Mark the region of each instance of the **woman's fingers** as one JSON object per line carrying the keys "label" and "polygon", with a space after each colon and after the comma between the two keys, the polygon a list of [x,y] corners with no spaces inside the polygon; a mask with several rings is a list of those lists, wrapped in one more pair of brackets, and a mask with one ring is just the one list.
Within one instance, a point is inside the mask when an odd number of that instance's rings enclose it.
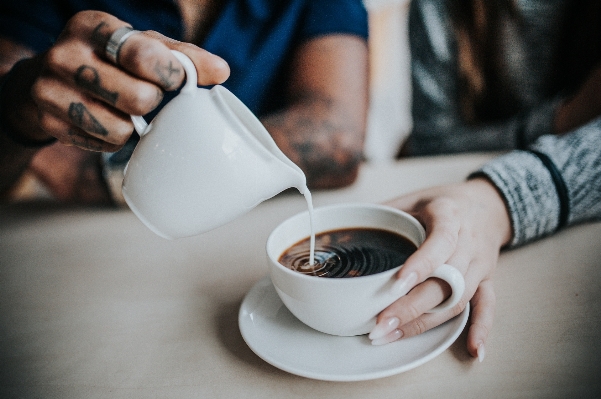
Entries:
{"label": "woman's fingers", "polygon": [[398,279],[393,289],[400,295],[404,295],[416,284],[422,282],[432,274],[436,268],[445,263],[452,256],[456,249],[461,225],[460,220],[457,216],[457,210],[455,204],[451,201],[443,198],[416,204],[412,211],[426,227],[427,238],[413,255],[409,257],[397,275]]}
{"label": "woman's fingers", "polygon": [[[430,279],[418,285],[406,295],[402,297],[379,314],[375,328],[370,332],[369,337],[374,345],[379,345],[391,342],[402,337],[416,335],[425,331],[432,327],[423,324],[422,315],[426,312],[441,303],[444,299],[450,295],[450,287],[444,282],[436,278]],[[410,326],[409,327],[409,323],[414,323]]]}
{"label": "woman's fingers", "polygon": [[477,282],[473,272],[471,276],[466,276],[466,290],[458,304],[450,310],[436,313],[426,313],[446,299],[451,293],[449,285],[443,281],[436,278],[431,278],[418,285],[405,296],[401,298],[380,313],[378,317],[376,326],[370,333],[369,337],[374,345],[384,344],[400,338],[407,338],[421,334],[445,322],[461,313],[476,289]]}
{"label": "woman's fingers", "polygon": [[[426,313],[450,295],[450,286],[438,279],[429,279],[417,286],[406,296],[382,312],[380,316],[384,317],[391,312],[399,318],[399,329],[403,337],[407,338],[418,335],[435,327],[460,314],[474,296],[489,267],[495,267],[490,264],[472,262],[465,276],[466,288],[464,293],[458,304],[450,310],[437,313]],[[400,309],[405,307],[410,310]]]}
{"label": "woman's fingers", "polygon": [[[378,319],[378,329],[373,329],[377,333],[369,336],[372,340],[372,344],[379,345],[391,342],[401,338],[408,338],[422,333],[436,327],[461,313],[469,300],[471,304],[471,320],[469,326],[467,344],[469,353],[482,362],[485,356],[485,345],[493,324],[496,300],[494,289],[491,279],[487,278],[482,279],[480,272],[469,272],[466,276],[466,292],[458,305],[452,311],[437,313],[426,313],[424,309],[441,296],[445,286],[441,281],[429,280],[419,285],[405,297],[406,301],[398,301],[382,312]],[[419,314],[419,316],[406,322],[411,314]],[[424,299],[416,300],[417,296],[430,298],[430,301]],[[415,298],[410,294],[415,293]]]}
{"label": "woman's fingers", "polygon": [[471,302],[472,306],[471,315],[471,321],[468,334],[467,342],[468,350],[472,356],[477,357],[481,363],[485,356],[485,345],[489,334],[492,328],[496,304],[496,297],[494,292],[493,283],[489,278],[481,282]]}
{"label": "woman's fingers", "polygon": [[[481,260],[473,259],[470,263],[465,275],[466,289],[458,304],[448,311],[437,313],[426,313],[431,309],[446,299],[450,294],[450,287],[443,281],[436,278],[431,278],[413,288],[408,294],[398,300],[379,314],[377,324],[369,336],[373,345],[381,345],[403,338],[408,338],[422,333],[436,327],[463,312],[468,302],[472,300],[472,321],[468,338],[468,349],[473,356],[483,357],[484,345],[492,324],[494,313],[494,294],[492,283],[488,277],[495,268],[497,259],[494,251],[490,251],[490,256],[485,257]],[[461,260],[465,257],[460,253],[452,258],[458,264],[464,264]]]}

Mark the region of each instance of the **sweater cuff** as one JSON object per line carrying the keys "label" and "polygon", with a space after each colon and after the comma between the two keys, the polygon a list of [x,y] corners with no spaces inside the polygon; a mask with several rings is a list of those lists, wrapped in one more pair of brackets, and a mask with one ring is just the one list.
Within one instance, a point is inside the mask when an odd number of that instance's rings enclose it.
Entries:
{"label": "sweater cuff", "polygon": [[484,175],[497,187],[504,199],[510,215],[513,235],[514,236],[508,247],[515,247],[552,233],[558,228],[559,219],[560,203],[554,181],[548,169],[536,155],[526,151],[513,151],[507,155],[497,158],[486,164],[473,175]]}

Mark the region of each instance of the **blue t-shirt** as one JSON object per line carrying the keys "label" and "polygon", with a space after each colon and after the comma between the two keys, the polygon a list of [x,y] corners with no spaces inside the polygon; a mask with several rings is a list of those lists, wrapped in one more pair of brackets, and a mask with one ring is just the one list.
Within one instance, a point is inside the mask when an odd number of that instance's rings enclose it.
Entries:
{"label": "blue t-shirt", "polygon": [[[294,48],[309,38],[332,33],[352,34],[366,39],[368,34],[367,15],[362,0],[228,0],[200,46],[226,60],[230,67],[230,78],[223,84],[259,116],[275,111],[285,105],[286,75]],[[154,30],[174,39],[182,40],[183,32],[182,19],[174,0],[0,0],[0,34],[41,53],[52,45],[71,17],[79,11],[99,9],[131,24],[137,30]],[[122,168],[129,159],[139,137],[134,134],[123,148],[116,153],[105,155],[105,166]],[[161,105],[146,117],[149,121],[178,92],[167,92]]]}
{"label": "blue t-shirt", "polygon": [[[368,33],[367,14],[361,0],[228,0],[200,46],[226,60],[231,68],[230,78],[223,84],[239,98],[255,113],[259,115],[271,112],[283,105],[286,75],[292,52],[297,45],[309,38],[331,33],[351,34],[366,38]],[[178,7],[173,0],[1,0],[0,5],[0,35],[25,45],[38,52],[44,51],[52,45],[69,19],[76,13],[83,10],[98,10],[107,12],[128,23],[138,30],[155,30],[175,39],[182,40],[183,26]],[[166,96],[165,103],[172,96]]]}

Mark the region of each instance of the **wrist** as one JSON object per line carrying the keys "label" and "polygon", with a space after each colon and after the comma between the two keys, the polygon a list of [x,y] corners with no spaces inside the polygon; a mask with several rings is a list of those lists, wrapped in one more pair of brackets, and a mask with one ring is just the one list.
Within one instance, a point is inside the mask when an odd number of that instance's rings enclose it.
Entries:
{"label": "wrist", "polygon": [[476,174],[469,177],[467,184],[471,188],[470,195],[474,198],[479,199],[477,206],[486,212],[486,219],[490,225],[490,233],[495,236],[500,248],[507,246],[512,241],[513,235],[510,214],[505,199],[495,185],[484,175]]}

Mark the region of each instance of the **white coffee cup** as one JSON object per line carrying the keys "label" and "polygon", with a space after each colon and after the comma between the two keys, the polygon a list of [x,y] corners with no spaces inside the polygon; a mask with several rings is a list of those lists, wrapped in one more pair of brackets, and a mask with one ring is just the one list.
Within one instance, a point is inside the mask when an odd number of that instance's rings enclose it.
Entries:
{"label": "white coffee cup", "polygon": [[[400,297],[391,290],[401,265],[387,271],[371,275],[345,278],[330,278],[307,275],[288,268],[277,262],[281,255],[292,246],[310,235],[310,221],[308,212],[303,212],[284,221],[272,231],[267,241],[266,248],[271,279],[278,294],[286,306],[300,321],[319,331],[333,335],[348,336],[365,334],[371,331],[375,325],[377,315]],[[426,237],[424,228],[414,217],[400,210],[382,205],[357,203],[326,206],[314,209],[314,225],[316,234],[323,232],[347,228],[374,228],[390,231],[406,237],[418,247],[422,244]],[[447,282],[452,287],[452,294],[446,301],[429,311],[430,313],[446,310],[456,305],[462,296],[465,288],[463,275],[454,267],[446,264],[439,267],[431,276],[439,278]]]}
{"label": "white coffee cup", "polygon": [[302,171],[282,153],[264,127],[251,111],[236,97],[223,86],[217,85],[210,90],[196,87],[197,77],[195,66],[187,56],[177,51],[172,51],[185,68],[187,81],[179,94],[168,103],[148,126],[141,117],[133,116],[134,125],[141,137],[126,168],[122,190],[125,201],[142,222],[158,235],[170,239],[196,235],[218,227],[244,214],[263,201],[290,187],[297,187],[302,194],[306,189],[306,178]]}

